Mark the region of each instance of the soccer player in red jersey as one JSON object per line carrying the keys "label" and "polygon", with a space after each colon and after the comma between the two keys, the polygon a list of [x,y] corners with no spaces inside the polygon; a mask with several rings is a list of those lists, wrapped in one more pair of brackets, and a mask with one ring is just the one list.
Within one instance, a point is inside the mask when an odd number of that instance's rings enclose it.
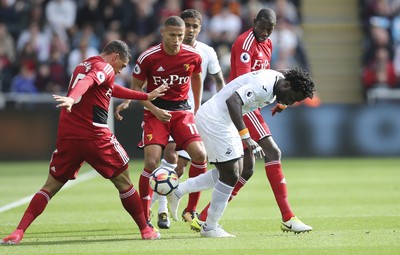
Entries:
{"label": "soccer player in red jersey", "polygon": [[[163,150],[168,143],[170,135],[176,144],[176,150],[186,150],[193,161],[189,170],[198,174],[206,172],[206,154],[203,143],[195,125],[194,114],[200,106],[202,91],[201,65],[202,59],[198,51],[191,47],[182,43],[185,32],[185,23],[179,16],[170,16],[164,22],[161,30],[162,38],[162,43],[148,49],[139,56],[134,67],[132,83],[131,87],[136,90],[142,90],[146,85],[148,93],[163,84],[167,84],[170,88],[164,95],[151,102],[141,101],[144,106],[143,135],[141,142],[144,146],[144,168],[139,180],[139,189],[145,214],[150,223],[149,207],[153,192],[149,185],[149,178],[151,174],[159,165]],[[129,106],[129,101],[125,101],[116,108],[115,114],[117,119],[122,120],[120,112]],[[190,110],[191,108],[188,103],[189,89],[192,85],[194,101],[194,109]]]}
{"label": "soccer player in red jersey", "polygon": [[159,96],[162,96],[167,89],[167,86],[161,86],[150,93],[139,92],[114,84],[114,78],[130,61],[131,53],[127,44],[118,39],[107,44],[100,55],[85,60],[76,67],[71,78],[67,96],[53,95],[54,99],[59,103],[56,107],[62,107],[59,120],[56,148],[51,158],[48,177],[43,187],[34,195],[17,228],[12,234],[0,240],[1,244],[18,244],[22,239],[26,230],[31,224],[45,209],[49,201],[68,181],[76,178],[82,164],[86,162],[105,178],[110,180],[118,190],[123,207],[132,217],[140,229],[142,239],[159,239],[160,235],[156,230],[147,224],[139,196],[130,180],[128,166],[129,157],[107,126],[108,109],[111,97],[141,100],[153,100]]}
{"label": "soccer player in red jersey", "polygon": [[[282,222],[281,226],[282,230],[296,232],[300,232],[304,229],[309,229],[309,227],[303,223],[294,215],[289,204],[285,179],[280,161],[281,157],[281,152],[278,146],[272,138],[271,133],[260,112],[260,108],[256,110],[248,113],[243,116],[244,122],[249,131],[251,138],[258,143],[264,152],[265,170],[277,203],[282,215]],[[270,69],[270,64],[272,53],[272,43],[269,37],[273,31],[276,24],[276,13],[271,9],[261,9],[254,20],[254,26],[250,29],[239,36],[234,43],[231,50],[231,70],[229,80],[231,81],[237,77],[249,72],[266,69]],[[254,157],[252,153],[244,153],[243,171],[233,191],[230,199],[233,198],[252,176],[254,169]],[[285,106],[278,103],[272,110],[272,115],[283,110]],[[209,204],[200,214],[199,219],[205,221]],[[287,227],[292,225],[293,221],[296,221],[296,228]]]}

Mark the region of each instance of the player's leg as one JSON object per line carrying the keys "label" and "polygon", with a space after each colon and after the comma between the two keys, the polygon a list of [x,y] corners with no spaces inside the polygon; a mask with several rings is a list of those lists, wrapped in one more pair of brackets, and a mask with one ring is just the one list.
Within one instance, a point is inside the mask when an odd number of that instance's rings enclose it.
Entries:
{"label": "player's leg", "polygon": [[13,233],[6,237],[0,240],[0,244],[19,244],[23,237],[26,230],[37,217],[42,214],[51,198],[60,190],[65,183],[60,182],[55,179],[49,174],[46,182],[42,188],[33,196],[16,229]]}
{"label": "player's leg", "polygon": [[[254,171],[255,159],[255,158],[252,154],[252,152],[247,149],[244,150],[243,163],[243,169],[247,169],[248,170],[244,173],[242,172],[233,190],[229,199],[230,202],[237,194],[241,188],[245,185],[247,181],[252,175]],[[208,215],[208,210],[210,206],[209,202],[203,209],[198,216],[198,219],[203,222],[205,221]]]}
{"label": "player's leg", "polygon": [[[192,160],[190,166],[188,174],[189,178],[192,178],[201,175],[207,171],[207,166],[205,149],[203,143],[200,141],[192,141],[188,146],[186,150]],[[182,218],[183,216],[184,221],[191,223],[193,219],[199,217],[196,211],[197,205],[200,199],[201,193],[199,192],[194,192],[189,194],[188,201],[186,206],[182,213]]]}
{"label": "player's leg", "polygon": [[79,170],[82,160],[74,161],[76,151],[70,151],[75,146],[70,141],[62,140],[57,142],[57,149],[53,152],[49,168],[49,173],[46,181],[42,188],[33,196],[18,225],[14,232],[0,241],[1,244],[18,244],[22,239],[26,230],[37,217],[42,214],[51,198],[58,192],[69,179],[74,179],[75,173]]}
{"label": "player's leg", "polygon": [[113,134],[109,133],[100,138],[87,143],[88,145],[82,149],[81,153],[84,154],[85,160],[90,165],[100,174],[105,178],[110,180],[112,182],[119,192],[119,196],[122,204],[125,209],[131,216],[139,227],[142,235],[142,239],[155,239],[159,238],[159,234],[155,233],[154,229],[147,226],[147,220],[144,215],[140,197],[130,180],[128,168],[129,156]]}
{"label": "player's leg", "polygon": [[[173,127],[173,133],[171,133],[177,145],[177,149],[182,149],[186,151],[189,155],[191,159],[191,164],[189,170],[189,178],[195,177],[206,172],[207,168],[206,153],[204,146],[197,128],[195,122],[194,116],[192,112],[186,111],[180,111],[174,116],[176,117],[171,124]],[[185,209],[186,212],[195,212],[200,196],[200,192],[197,192],[189,194],[188,203]]]}
{"label": "player's leg", "polygon": [[[251,137],[254,141],[258,141],[263,138],[270,134],[270,132],[259,110],[258,110],[245,114],[243,117],[244,122],[249,131]],[[239,178],[239,180],[236,184],[233,191],[232,190],[232,195],[229,201],[238,194],[238,193],[252,176],[254,171],[254,158],[249,150],[245,146],[244,151],[243,169]],[[199,220],[204,221],[207,217],[207,212],[209,207],[209,203],[201,212],[199,215]]]}
{"label": "player's leg", "polygon": [[280,159],[281,159],[281,152],[278,146],[273,139],[271,135],[257,142],[263,148],[265,155],[264,159],[265,161],[265,171],[276,201],[281,213],[282,219],[281,229],[285,231],[297,232],[312,231],[312,227],[306,225],[296,218],[290,206],[288,199],[288,195],[286,181],[285,176],[284,176]]}
{"label": "player's leg", "polygon": [[153,193],[152,189],[150,188],[149,181],[152,172],[157,168],[161,158],[162,150],[161,146],[152,144],[154,145],[148,145],[144,147],[144,168],[139,178],[139,191],[144,212],[146,218],[149,223],[150,221],[150,203]]}
{"label": "player's leg", "polygon": [[213,191],[211,199],[210,206],[208,210],[208,216],[205,222],[202,227],[201,231],[201,235],[205,237],[234,237],[234,236],[226,232],[220,227],[219,227],[218,223],[224,212],[234,187],[239,178],[240,164],[240,160],[235,160],[222,163],[217,163],[215,164],[219,172],[219,179],[216,184]]}
{"label": "player's leg", "polygon": [[141,203],[141,199],[138,193],[134,187],[131,181],[129,176],[128,165],[124,165],[125,170],[117,176],[110,179],[110,180],[118,190],[121,202],[126,211],[130,214],[133,220],[135,221],[139,228],[141,233],[142,239],[147,239],[151,240],[160,238],[160,234],[153,228],[147,224],[147,220],[144,215],[143,208]]}
{"label": "player's leg", "polygon": [[[194,207],[191,204],[199,200],[200,196],[198,195],[201,193],[193,193],[189,195],[188,203],[184,210],[182,212],[182,217],[183,221],[187,222],[192,223],[193,220],[198,218],[198,214],[195,210],[187,211],[187,207],[188,208]],[[182,176],[185,171],[186,168],[191,159],[189,155],[186,151],[182,150],[178,151],[178,163],[176,169],[177,174],[178,172],[178,176]],[[190,171],[189,173],[189,178],[190,176]]]}
{"label": "player's leg", "polygon": [[143,128],[143,134],[142,141],[144,148],[144,168],[139,178],[139,191],[145,216],[150,225],[150,202],[152,198],[153,192],[150,186],[149,181],[151,174],[159,165],[162,154],[163,147],[167,146],[170,134],[170,126],[166,124],[157,119],[154,115],[146,111],[146,114],[144,116],[142,128]]}
{"label": "player's leg", "polygon": [[[150,208],[152,208],[152,206],[157,199],[158,201],[158,219],[157,224],[159,228],[164,229],[169,229],[171,224],[168,214],[168,207],[167,200],[165,196],[159,195],[157,193],[153,193],[153,196],[151,202]],[[173,140],[170,136],[168,143],[165,148],[163,154],[164,159],[162,160],[161,165],[162,166],[167,164],[169,165],[168,167],[174,166],[175,169],[175,166],[178,159],[177,153],[175,149],[176,145]]]}

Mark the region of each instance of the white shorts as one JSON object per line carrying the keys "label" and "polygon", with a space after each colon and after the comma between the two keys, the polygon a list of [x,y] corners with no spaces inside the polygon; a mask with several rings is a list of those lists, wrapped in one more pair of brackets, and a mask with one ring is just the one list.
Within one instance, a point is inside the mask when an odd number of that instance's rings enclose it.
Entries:
{"label": "white shorts", "polygon": [[227,123],[224,121],[213,120],[208,117],[203,111],[199,110],[196,115],[196,125],[205,146],[209,162],[212,163],[225,162],[229,161],[243,157],[243,145],[240,137],[238,132],[236,128],[232,122]]}

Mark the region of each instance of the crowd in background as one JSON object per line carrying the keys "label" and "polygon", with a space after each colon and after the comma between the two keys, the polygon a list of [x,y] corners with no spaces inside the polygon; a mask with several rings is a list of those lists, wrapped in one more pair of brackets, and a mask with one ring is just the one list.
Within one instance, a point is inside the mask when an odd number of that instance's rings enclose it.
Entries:
{"label": "crowd in background", "polygon": [[364,35],[363,45],[362,70],[361,78],[366,99],[372,95],[370,92],[385,92],[380,94],[392,98],[394,91],[400,89],[400,0],[359,0],[360,14]]}
{"label": "crowd in background", "polygon": [[[277,12],[277,25],[271,36],[274,45],[271,69],[282,69],[300,66],[310,71],[302,41],[300,0],[142,0],[30,0],[0,0],[0,92],[33,93],[58,93],[67,91],[70,76],[75,66],[88,57],[98,55],[106,43],[115,39],[125,40],[131,48],[133,60],[115,82],[120,85],[129,86],[131,79],[132,68],[137,56],[150,46],[161,42],[159,26],[165,18],[171,15],[179,15],[184,9],[192,8],[199,10],[203,16],[202,31],[197,39],[214,47],[218,55],[224,76],[228,77],[230,65],[230,47],[239,34],[252,27],[254,18],[260,9],[268,7]],[[205,81],[205,89],[211,92],[215,89],[210,79]]]}

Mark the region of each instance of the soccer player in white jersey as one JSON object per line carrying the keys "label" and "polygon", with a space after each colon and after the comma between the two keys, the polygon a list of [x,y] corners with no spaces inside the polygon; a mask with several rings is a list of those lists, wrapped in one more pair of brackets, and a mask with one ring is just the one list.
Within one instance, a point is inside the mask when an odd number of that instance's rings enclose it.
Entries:
{"label": "soccer player in white jersey", "polygon": [[[208,73],[210,74],[216,85],[217,91],[221,90],[225,85],[224,79],[215,50],[213,48],[202,42],[197,41],[197,38],[201,30],[202,18],[200,12],[194,9],[187,9],[181,13],[180,17],[184,20],[186,28],[183,43],[192,46],[200,53],[202,60],[202,75],[203,83]],[[175,144],[172,139],[171,139],[164,151],[164,159],[161,164],[164,166],[173,168],[175,163],[177,163],[175,170],[180,177],[184,172],[186,167],[191,159],[187,152],[183,150],[178,151],[178,156],[175,150]],[[150,208],[158,198],[158,227],[165,229],[170,227],[170,223],[168,215],[168,211],[166,198],[155,193],[154,192]],[[191,224],[198,224],[198,220],[192,223],[193,218],[197,218],[196,208],[200,197],[200,191],[189,195],[187,206],[185,208],[182,213],[183,220],[188,222]],[[199,168],[193,165],[192,161],[192,166],[189,170],[189,177],[194,177],[205,172],[206,168]],[[190,87],[188,103],[193,111],[194,108],[194,101],[192,91]],[[194,230],[199,229],[201,226],[195,226]]]}
{"label": "soccer player in white jersey", "polygon": [[[168,197],[170,207],[173,218],[177,219],[177,211],[181,197],[186,194],[213,188],[212,196],[207,218],[200,232],[201,236],[208,237],[235,237],[221,228],[218,223],[228,203],[229,198],[243,168],[243,143],[250,149],[245,151],[250,154],[252,158],[257,157],[262,158],[269,151],[264,151],[250,136],[249,132],[244,123],[242,116],[247,113],[275,102],[288,106],[314,96],[314,84],[308,72],[297,68],[282,73],[272,70],[261,70],[248,73],[238,77],[230,82],[219,92],[201,106],[197,112],[196,119],[196,124],[205,146],[209,162],[215,165],[216,169],[210,170],[203,174],[181,183]],[[297,221],[289,227],[296,228]],[[310,227],[303,231],[311,231]]]}

